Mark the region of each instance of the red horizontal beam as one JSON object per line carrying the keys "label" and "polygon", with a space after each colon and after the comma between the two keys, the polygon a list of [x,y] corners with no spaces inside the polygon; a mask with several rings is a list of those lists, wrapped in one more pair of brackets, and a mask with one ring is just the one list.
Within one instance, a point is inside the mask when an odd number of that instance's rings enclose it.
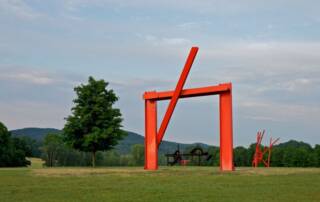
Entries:
{"label": "red horizontal beam", "polygon": [[[225,84],[220,84],[216,86],[210,86],[206,87],[194,88],[182,90],[181,94],[179,98],[183,98],[194,97],[203,96],[214,95],[222,93],[228,91],[230,91],[232,87],[231,88],[231,83],[223,83]],[[163,91],[161,92],[151,91],[149,92],[145,92],[143,96],[143,99],[148,100],[167,100],[171,99],[174,93],[174,91]]]}

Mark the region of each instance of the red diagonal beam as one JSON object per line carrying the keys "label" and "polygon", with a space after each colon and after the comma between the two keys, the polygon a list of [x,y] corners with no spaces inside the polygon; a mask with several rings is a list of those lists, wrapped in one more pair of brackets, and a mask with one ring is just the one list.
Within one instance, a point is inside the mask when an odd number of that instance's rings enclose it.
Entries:
{"label": "red diagonal beam", "polygon": [[180,95],[182,91],[188,75],[189,73],[195,58],[198,51],[198,47],[192,47],[189,54],[184,67],[177,84],[173,95],[171,99],[164,117],[158,132],[157,135],[157,142],[158,146],[159,146],[163,138],[165,132],[176,105],[178,101]]}

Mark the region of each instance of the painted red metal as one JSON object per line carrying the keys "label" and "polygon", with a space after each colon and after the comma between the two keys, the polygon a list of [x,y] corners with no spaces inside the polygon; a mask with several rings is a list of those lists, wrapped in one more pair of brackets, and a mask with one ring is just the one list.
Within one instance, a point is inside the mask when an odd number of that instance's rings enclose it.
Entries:
{"label": "painted red metal", "polygon": [[[253,167],[258,167],[260,163],[264,163],[262,164],[266,167],[270,167],[270,162],[272,150],[273,145],[277,143],[278,142],[280,138],[275,139],[277,140],[272,140],[272,138],[270,138],[269,148],[265,146],[262,151],[262,147],[261,143],[265,133],[265,130],[261,131],[263,132],[259,131],[257,133],[257,140],[256,144],[255,153],[253,157],[252,164]],[[265,155],[268,151],[268,155],[267,159],[265,159]]]}
{"label": "painted red metal", "polygon": [[145,100],[145,152],[145,169],[150,170],[156,170],[158,167],[158,147],[156,138],[157,134],[157,105],[156,101],[150,100]]}
{"label": "painted red metal", "polygon": [[265,130],[261,131],[263,132],[259,131],[257,133],[257,139],[255,151],[255,154],[254,154],[252,163],[253,167],[258,167],[259,163],[263,161],[263,156],[266,151],[265,152],[265,148],[263,152],[261,149],[261,142],[265,133]]}
{"label": "painted red metal", "polygon": [[189,73],[195,58],[198,51],[198,47],[192,47],[189,54],[184,67],[177,84],[175,90],[171,99],[164,117],[157,135],[157,139],[158,145],[160,144],[163,138],[165,132],[174,110],[184,86],[184,85]]}
{"label": "painted red metal", "polygon": [[232,94],[231,89],[230,87],[230,91],[221,93],[220,96],[220,169],[223,170],[227,170],[229,171],[234,170],[233,157],[233,127],[232,122],[233,124],[232,117]]}
{"label": "painted red metal", "polygon": [[267,167],[270,167],[270,162],[272,150],[273,145],[277,143],[280,139],[281,138],[277,138],[277,139],[273,141],[272,138],[273,137],[270,138],[269,149],[268,156]]}
{"label": "painted red metal", "polygon": [[[179,98],[185,98],[194,97],[205,96],[221,94],[221,93],[230,91],[232,87],[231,83],[223,83],[225,84],[220,84],[216,86],[212,86],[197,88],[186,89],[182,90],[182,91]],[[165,91],[159,92],[153,91],[151,92],[145,92],[143,96],[144,100],[156,100],[158,101],[171,99],[173,97],[174,91]]]}
{"label": "painted red metal", "polygon": [[[198,50],[198,47],[192,47],[178,82],[174,91],[167,91],[159,92],[153,91],[144,93],[143,98],[145,102],[145,170],[156,170],[158,167],[157,163],[158,159],[158,148],[162,140],[174,110],[179,98],[183,98],[212,95],[219,94],[220,96],[220,169],[223,171],[230,171],[234,170],[233,161],[233,129],[232,122],[233,124],[232,113],[232,84],[228,83],[220,84],[216,86],[212,86],[182,90]],[[159,131],[157,133],[157,111],[156,102],[161,100],[170,100],[167,110],[161,124]]]}

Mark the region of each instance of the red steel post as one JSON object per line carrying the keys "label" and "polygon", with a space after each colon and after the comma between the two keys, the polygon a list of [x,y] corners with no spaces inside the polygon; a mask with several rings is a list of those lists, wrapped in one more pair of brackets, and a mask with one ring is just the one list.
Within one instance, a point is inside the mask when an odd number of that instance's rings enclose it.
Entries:
{"label": "red steel post", "polygon": [[232,110],[232,87],[230,83],[230,90],[229,92],[225,92],[220,94],[220,170],[223,171],[230,171],[234,170],[233,157],[233,131]]}
{"label": "red steel post", "polygon": [[157,137],[157,101],[151,100],[145,100],[145,167],[143,167],[147,170],[157,170],[158,166],[158,149],[156,137]]}

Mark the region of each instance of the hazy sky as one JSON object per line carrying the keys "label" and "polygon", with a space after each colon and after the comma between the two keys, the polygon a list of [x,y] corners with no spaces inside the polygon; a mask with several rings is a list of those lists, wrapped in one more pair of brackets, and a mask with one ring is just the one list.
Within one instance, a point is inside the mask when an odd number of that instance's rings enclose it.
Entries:
{"label": "hazy sky", "polygon": [[[74,96],[73,87],[86,81],[89,75],[108,81],[120,98],[117,105],[124,115],[124,128],[144,135],[144,107],[142,97],[143,92],[147,90],[165,90],[174,88],[191,46],[200,46],[199,52],[185,87],[196,87],[212,85],[224,82],[232,82],[234,89],[234,145],[247,145],[255,140],[257,130],[266,128],[268,137],[280,137],[282,142],[293,138],[313,144],[320,143],[320,11],[320,1],[313,0],[271,0],[267,1],[249,0],[235,0],[229,1],[207,0],[199,1],[185,0],[181,1],[167,0],[156,1],[144,0],[57,0],[53,1],[33,0],[0,0],[0,120],[11,129],[26,127],[49,127],[62,128],[64,124],[64,117],[69,116]],[[218,96],[187,99],[179,101],[164,139],[182,142],[201,142],[219,145]],[[159,121],[166,109],[167,102],[161,102],[159,108]]]}

